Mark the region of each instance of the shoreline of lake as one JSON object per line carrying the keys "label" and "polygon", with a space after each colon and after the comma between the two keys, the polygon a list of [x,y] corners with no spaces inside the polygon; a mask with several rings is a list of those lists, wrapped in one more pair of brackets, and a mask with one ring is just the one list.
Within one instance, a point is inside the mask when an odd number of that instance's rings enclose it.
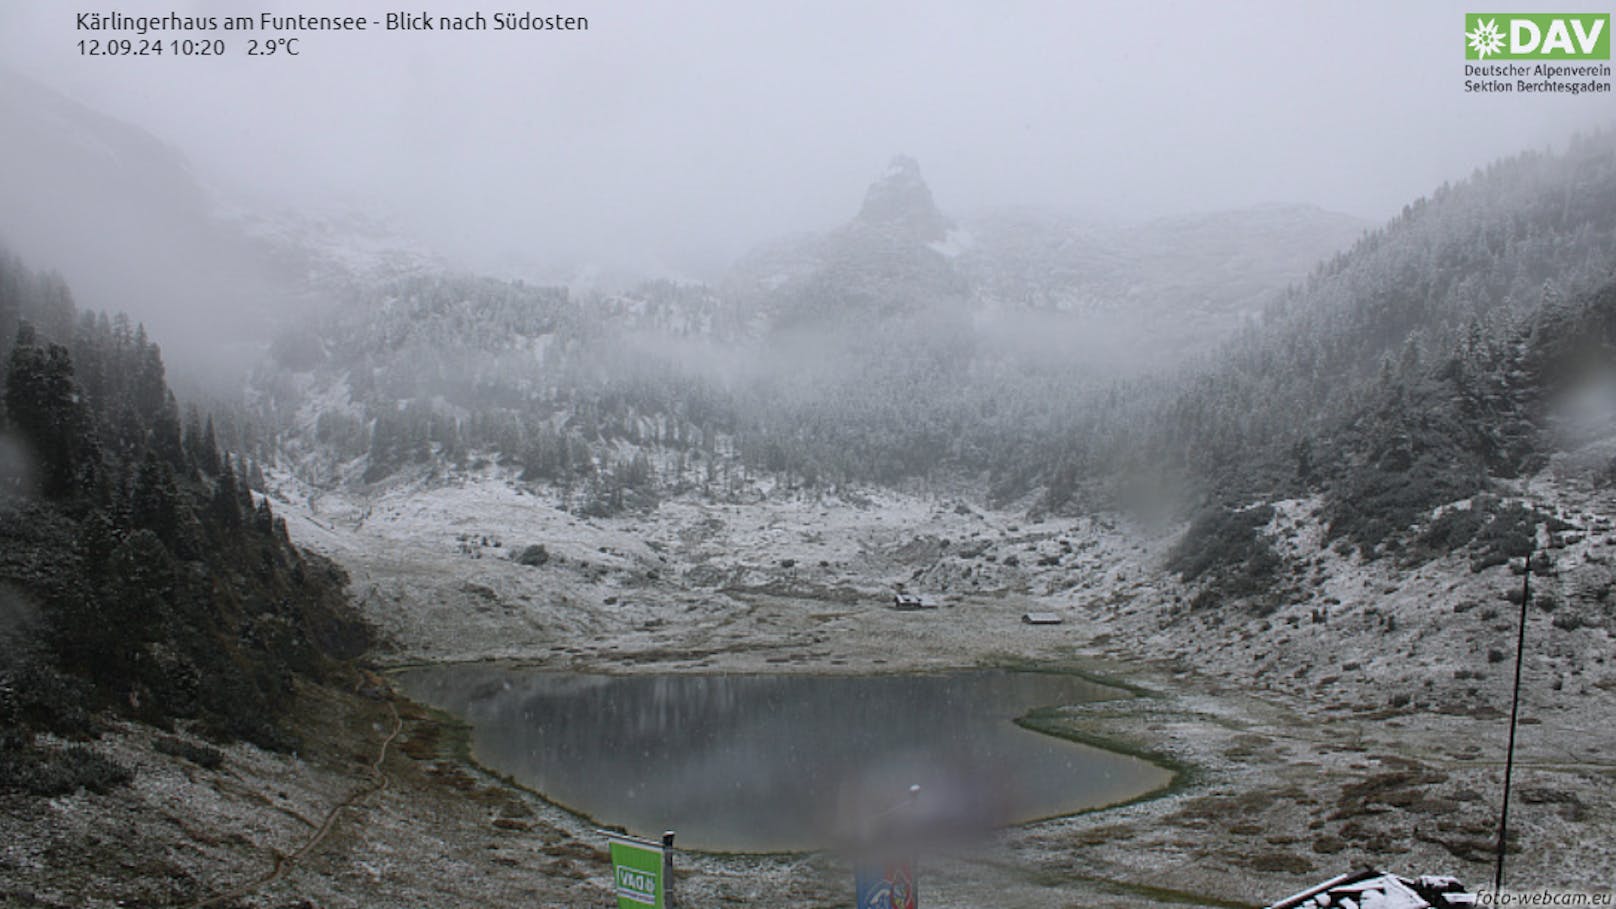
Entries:
{"label": "shoreline of lake", "polygon": [[[1088,781],[1098,773],[1108,784],[1088,783],[1083,799],[1058,798],[1046,808],[1031,809],[1036,800],[1024,795],[1007,795],[1003,780],[987,783],[1004,802],[1023,801],[1016,817],[1002,818],[994,827],[1014,827],[1118,807],[1178,790],[1186,777],[1184,765],[1118,742],[1111,748],[1101,735],[1080,736],[1026,722],[1038,712],[1079,703],[1134,699],[1135,693],[1080,672],[1059,668],[958,667],[950,670],[821,673],[761,672],[572,673],[490,661],[397,669],[390,673],[411,698],[448,713],[467,725],[466,756],[480,767],[597,826],[621,827],[622,809],[602,808],[594,798],[580,796],[577,778],[557,787],[518,767],[511,748],[491,746],[490,739],[499,733],[486,727],[496,714],[509,722],[509,712],[490,711],[488,699],[509,693],[513,679],[540,679],[541,684],[524,692],[530,696],[546,683],[570,690],[571,696],[602,687],[615,688],[619,698],[633,689],[656,685],[666,698],[668,687],[770,688],[775,695],[782,689],[826,687],[907,688],[912,698],[920,688],[963,685],[965,689],[995,684],[1047,691],[1006,712],[1000,702],[987,714],[975,714],[974,735],[997,735],[993,745],[1058,777],[1064,771]],[[723,842],[695,831],[684,840],[706,854],[760,855],[806,853],[828,845],[803,838],[793,843],[776,833],[755,844],[731,835]],[[940,782],[968,792],[988,778],[1015,773],[996,763],[1004,759],[979,744],[971,746],[989,755],[971,776]],[[814,712],[820,725],[836,718],[833,712],[798,699],[792,709]],[[760,770],[744,762],[727,769],[755,783]],[[611,755],[590,760],[588,773],[629,772],[603,769]],[[906,725],[899,735],[925,736],[926,722]],[[1082,772],[1063,770],[1058,765],[1078,760],[1089,762]],[[655,833],[671,825],[642,823],[640,833]],[[963,719],[956,708],[947,728],[954,733]],[[1131,773],[1132,783],[1116,784],[1113,776]],[[444,678],[457,679],[448,686],[459,690],[450,696],[444,689]],[[699,770],[681,769],[697,778],[687,785],[701,785]],[[845,691],[832,695],[841,706],[849,702]],[[570,697],[564,691],[544,695],[551,700]],[[707,755],[733,761],[734,757],[710,750]],[[826,751],[825,739],[815,738],[817,751]],[[711,800],[697,798],[706,808],[704,815],[711,813]],[[671,705],[664,699],[658,708],[665,713]],[[597,707],[602,703],[598,691],[592,696]],[[657,763],[653,772],[665,772],[666,766]],[[765,792],[786,788],[767,784]],[[941,763],[959,759],[955,753]]]}

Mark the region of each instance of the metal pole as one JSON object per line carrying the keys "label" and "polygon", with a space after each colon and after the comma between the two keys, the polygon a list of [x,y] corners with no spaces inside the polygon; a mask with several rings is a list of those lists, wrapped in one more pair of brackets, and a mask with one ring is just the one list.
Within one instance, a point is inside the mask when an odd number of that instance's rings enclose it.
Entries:
{"label": "metal pole", "polygon": [[1530,589],[1530,580],[1536,540],[1534,530],[1534,538],[1526,557],[1518,630],[1517,653],[1509,728],[1502,804],[1498,835],[1494,885],[1495,894],[1501,892],[1505,859],[1510,790],[1512,782],[1513,765],[1524,653],[1524,640],[1531,594]]}
{"label": "metal pole", "polygon": [[665,909],[675,909],[676,904],[674,892],[673,867],[673,843],[677,832],[670,830],[664,832],[662,836],[663,854],[663,865],[664,899]]}

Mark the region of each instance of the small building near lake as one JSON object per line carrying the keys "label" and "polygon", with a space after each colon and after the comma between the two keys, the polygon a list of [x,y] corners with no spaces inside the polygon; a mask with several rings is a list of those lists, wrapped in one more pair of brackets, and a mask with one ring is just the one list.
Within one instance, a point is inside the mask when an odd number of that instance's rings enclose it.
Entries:
{"label": "small building near lake", "polygon": [[901,592],[894,593],[892,608],[902,611],[912,611],[939,608],[939,603],[932,597],[923,595]]}

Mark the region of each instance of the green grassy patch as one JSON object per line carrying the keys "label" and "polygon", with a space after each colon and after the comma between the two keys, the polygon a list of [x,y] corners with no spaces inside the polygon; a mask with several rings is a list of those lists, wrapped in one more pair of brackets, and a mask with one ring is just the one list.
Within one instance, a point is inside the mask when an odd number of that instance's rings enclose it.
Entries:
{"label": "green grassy patch", "polygon": [[1099,672],[1087,666],[1074,661],[1037,661],[1023,657],[1004,655],[993,655],[978,662],[979,668],[1003,669],[1007,671],[1067,675],[1076,677],[1104,687],[1117,690],[1119,694],[1106,700],[1122,699],[1126,696],[1157,699],[1165,696],[1161,692],[1111,674]]}
{"label": "green grassy patch", "polygon": [[1035,709],[1015,720],[1016,724],[1028,730],[1146,761],[1169,771],[1173,776],[1167,785],[1124,802],[1089,810],[1103,810],[1162,797],[1184,791],[1192,785],[1198,777],[1198,769],[1172,755],[1145,745],[1100,733],[1080,726],[1081,718],[1062,713],[1062,707],[1044,707]]}

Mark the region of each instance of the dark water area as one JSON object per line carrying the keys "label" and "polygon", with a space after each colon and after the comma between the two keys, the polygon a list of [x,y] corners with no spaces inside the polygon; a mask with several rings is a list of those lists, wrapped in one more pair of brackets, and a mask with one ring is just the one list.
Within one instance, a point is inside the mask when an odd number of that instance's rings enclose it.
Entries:
{"label": "dark water area", "polygon": [[674,828],[683,848],[747,852],[819,849],[852,829],[870,831],[904,821],[930,828],[1001,825],[1066,814],[1127,800],[1170,783],[1171,773],[1149,762],[1025,730],[1013,721],[1036,707],[1081,703],[1116,696],[1117,691],[1068,675],[987,670],[938,674],[863,676],[759,675],[588,675],[480,666],[447,666],[402,672],[398,681],[413,699],[447,710],[472,724],[472,750],[480,762],[597,821],[649,837]]}

